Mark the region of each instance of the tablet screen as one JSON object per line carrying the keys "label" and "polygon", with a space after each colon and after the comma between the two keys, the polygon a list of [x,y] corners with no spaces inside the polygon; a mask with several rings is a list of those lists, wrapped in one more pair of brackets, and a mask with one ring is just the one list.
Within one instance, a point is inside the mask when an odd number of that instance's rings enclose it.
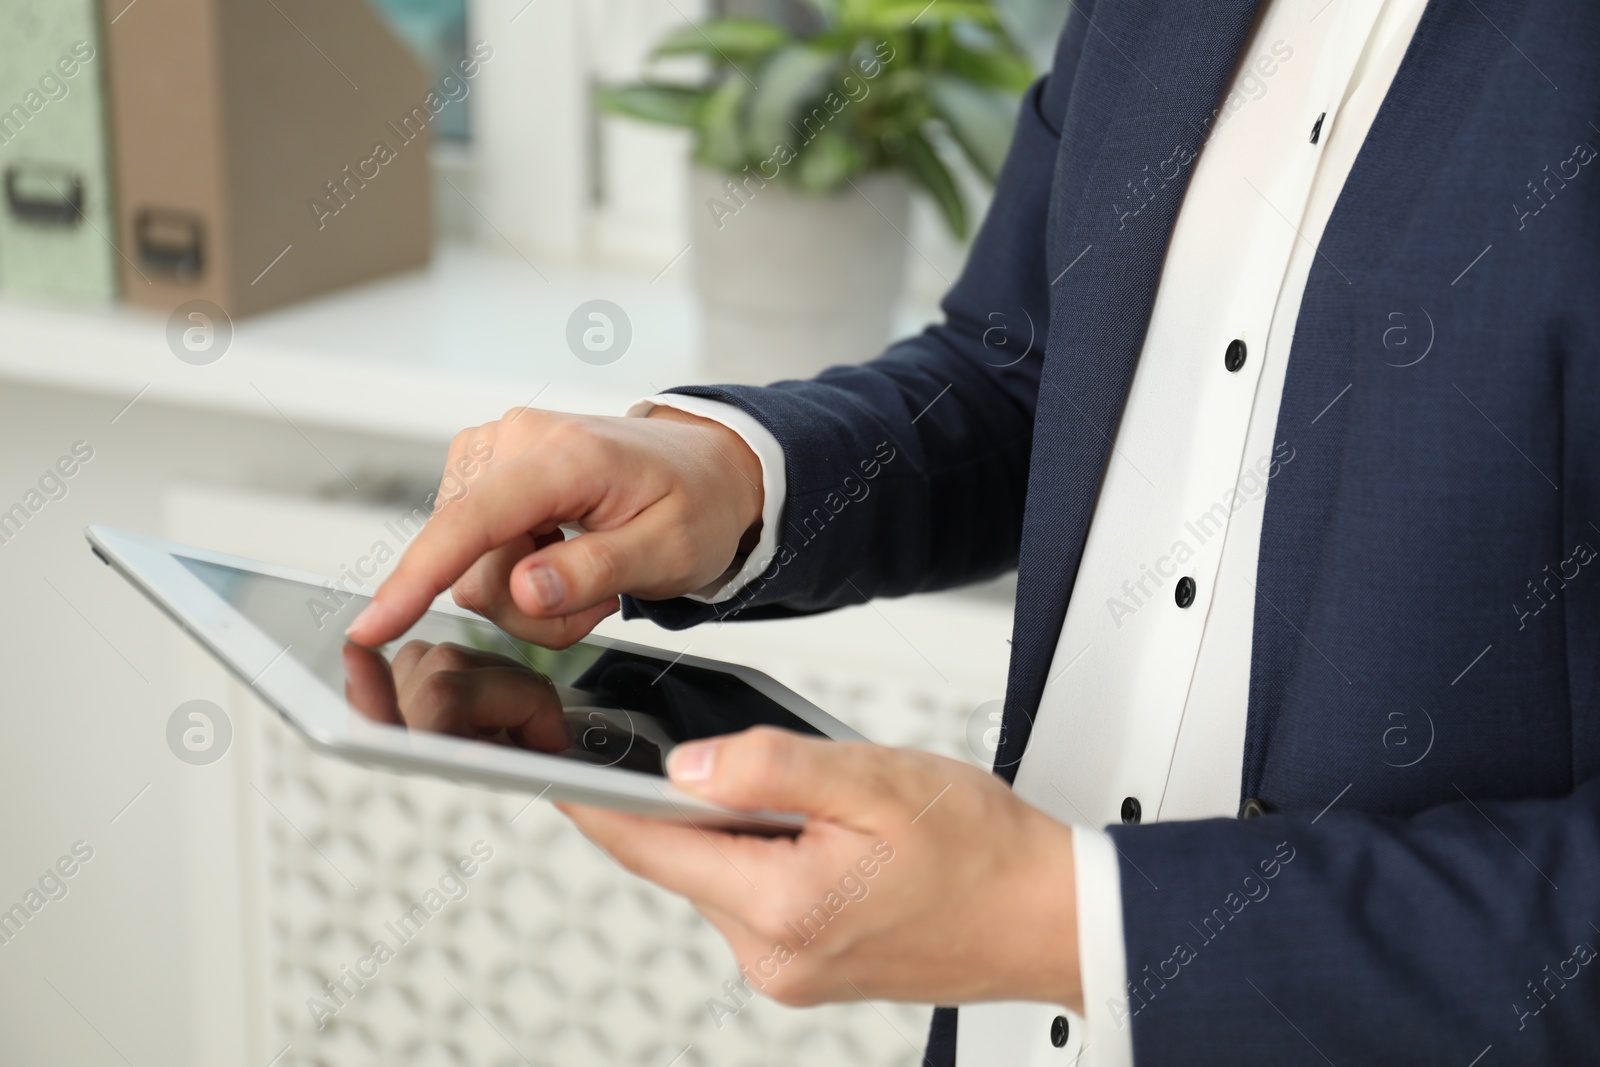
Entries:
{"label": "tablet screen", "polygon": [[370,601],[342,590],[178,556],[187,569],[330,688],[343,695],[355,713],[396,728],[433,731],[491,744],[509,745],[586,762],[661,775],[666,753],[678,742],[729,733],[762,723],[820,737],[822,732],[733,674],[584,641],[564,650],[545,649],[516,639],[485,620],[428,612],[404,637],[374,652],[346,642],[342,631]]}

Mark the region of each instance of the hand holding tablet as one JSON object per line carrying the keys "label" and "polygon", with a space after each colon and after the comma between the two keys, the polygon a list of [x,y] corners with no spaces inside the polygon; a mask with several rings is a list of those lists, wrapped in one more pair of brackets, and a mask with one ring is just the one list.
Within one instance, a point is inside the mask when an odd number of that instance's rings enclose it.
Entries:
{"label": "hand holding tablet", "polygon": [[[658,599],[691,592],[723,573],[756,531],[762,503],[759,463],[732,431],[688,417],[596,420],[513,411],[506,419],[457,437],[438,509],[375,599],[336,588],[317,577],[95,526],[88,533],[97,553],[132,581],[319,749],[355,761],[533,792],[559,804],[583,832],[629,869],[685,897],[722,932],[759,990],[790,1005],[870,996],[943,1003],[990,999],[1041,1000],[1082,1009],[1076,947],[1073,831],[1020,801],[997,779],[974,767],[915,750],[821,741],[863,738],[757,671],[587,635],[625,592]],[[565,541],[560,527],[577,524],[589,532]]]}

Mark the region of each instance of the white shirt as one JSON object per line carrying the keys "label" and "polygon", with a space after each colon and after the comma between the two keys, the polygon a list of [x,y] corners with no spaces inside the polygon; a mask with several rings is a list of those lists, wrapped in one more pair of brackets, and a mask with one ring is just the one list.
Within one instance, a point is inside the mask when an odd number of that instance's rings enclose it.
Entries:
{"label": "white shirt", "polygon": [[[1195,168],[1170,243],[1151,317],[1038,713],[1014,783],[1018,796],[1074,826],[1080,965],[1086,1007],[1085,1018],[1070,1017],[1068,1044],[1056,1049],[1049,1038],[1059,1006],[1014,1003],[962,1007],[958,1029],[959,1067],[1028,1067],[1048,1064],[1127,1067],[1133,1060],[1117,853],[1101,826],[1120,821],[1125,798],[1137,798],[1143,822],[1236,815],[1246,728],[1256,573],[1265,496],[1272,477],[1294,458],[1295,427],[1276,427],[1295,321],[1323,229],[1425,7],[1425,0],[1267,0]],[[775,552],[783,456],[773,437],[741,411],[712,401],[663,394],[635,407],[665,404],[727,423],[755,449],[767,478],[762,542],[742,567],[697,594],[712,604],[726,599],[767,566]],[[1195,583],[1192,604],[1180,609],[1173,596],[1184,576]],[[1235,339],[1245,346],[1243,366],[1229,371],[1224,355]],[[1127,202],[1131,213],[1151,194],[1145,190]]]}

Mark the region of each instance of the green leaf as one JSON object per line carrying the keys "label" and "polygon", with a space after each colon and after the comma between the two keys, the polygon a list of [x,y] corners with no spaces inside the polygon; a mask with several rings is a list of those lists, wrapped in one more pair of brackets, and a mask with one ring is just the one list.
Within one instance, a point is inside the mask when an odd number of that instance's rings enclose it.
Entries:
{"label": "green leaf", "polygon": [[[759,71],[749,107],[746,145],[751,155],[765,159],[779,143],[793,144],[817,133],[828,122],[818,119],[806,126],[807,112],[825,95],[842,56],[799,45],[791,45],[775,53]],[[820,113],[831,121],[831,113],[823,106]]]}
{"label": "green leaf", "polygon": [[997,42],[994,48],[976,48],[959,41],[952,41],[943,58],[943,65],[949,71],[972,83],[1017,95],[1026,89],[1035,78],[1034,68],[1027,58],[1007,44]]}
{"label": "green leaf", "polygon": [[929,79],[928,90],[936,110],[965,154],[979,171],[992,183],[996,180],[1009,148],[1014,131],[1018,105],[1016,101],[948,75],[937,75]]}
{"label": "green leaf", "polygon": [[696,25],[687,25],[667,35],[654,49],[654,56],[702,54],[731,61],[760,58],[789,42],[792,36],[782,26],[763,20],[747,18],[723,18]]}
{"label": "green leaf", "polygon": [[881,31],[905,29],[911,27],[930,29],[965,22],[987,27],[999,28],[998,14],[990,4],[968,0],[893,0],[889,2],[872,4],[862,21],[865,26]]}
{"label": "green leaf", "polygon": [[634,85],[604,88],[597,93],[596,101],[600,108],[612,113],[669,125],[691,127],[696,124],[699,111],[706,101],[707,95],[703,90],[653,83],[642,83]]}
{"label": "green leaf", "polygon": [[702,163],[729,171],[737,171],[746,161],[742,131],[742,118],[744,106],[749,93],[749,83],[736,75],[729,77],[708,96],[698,115],[699,140],[695,154]]}
{"label": "green leaf", "polygon": [[599,102],[608,111],[696,129],[695,160],[730,173],[780,153],[796,187],[821,193],[836,188],[854,172],[895,167],[932,195],[951,231],[964,237],[968,222],[964,198],[945,162],[958,149],[990,181],[997,176],[1015,127],[1016,95],[1033,79],[1032,64],[1015,28],[1041,22],[1061,0],[801,0],[822,17],[807,13],[798,30],[779,20],[743,17],[717,18],[675,30],[660,40],[655,56],[699,55],[712,61],[710,81],[698,88],[648,82],[602,91]]}
{"label": "green leaf", "polygon": [[846,138],[832,129],[826,129],[802,149],[795,163],[795,178],[800,187],[808,192],[821,193],[831,191],[842,185],[848,176],[859,169],[861,160],[858,153]]}
{"label": "green leaf", "polygon": [[951,174],[932,146],[921,133],[913,131],[906,134],[898,147],[900,158],[909,177],[932,196],[952,234],[959,239],[966,239],[967,227],[965,202]]}

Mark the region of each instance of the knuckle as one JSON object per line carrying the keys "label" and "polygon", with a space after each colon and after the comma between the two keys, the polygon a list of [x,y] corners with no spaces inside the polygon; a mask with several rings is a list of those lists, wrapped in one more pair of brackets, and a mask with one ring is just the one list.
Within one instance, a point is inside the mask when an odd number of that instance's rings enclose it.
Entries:
{"label": "knuckle", "polygon": [[485,442],[488,447],[489,459],[500,461],[503,452],[513,455],[523,450],[534,435],[538,433],[542,420],[542,413],[535,408],[512,408],[498,421],[485,426]]}
{"label": "knuckle", "polygon": [[578,641],[583,635],[574,618],[569,616],[559,619],[556,625],[540,635],[541,639],[538,643],[544,647],[559,651],[566,649]]}
{"label": "knuckle", "polygon": [[542,435],[547,445],[555,449],[570,450],[580,445],[592,436],[586,424],[582,419],[571,416],[554,416],[543,419]]}
{"label": "knuckle", "polygon": [[467,428],[455,434],[447,451],[445,468],[447,472],[458,468],[466,458],[481,450],[493,439],[497,424],[490,423],[483,426]]}
{"label": "knuckle", "polygon": [[735,803],[758,794],[767,783],[781,780],[788,772],[792,757],[792,747],[784,732],[769,726],[757,726],[735,736],[725,743],[728,757],[716,760],[714,773],[718,779],[719,792]]}
{"label": "knuckle", "polygon": [[575,415],[563,415],[548,424],[542,435],[541,446],[558,457],[565,463],[590,473],[612,472],[627,458],[620,454],[616,443],[604,429],[604,423],[590,417]]}
{"label": "knuckle", "polygon": [[432,646],[428,643],[419,639],[411,639],[399,648],[392,658],[391,662],[396,671],[407,671],[414,670]]}
{"label": "knuckle", "polygon": [[495,424],[491,423],[484,425],[467,427],[455,433],[451,440],[449,448],[449,455],[454,456],[464,452],[471,446],[473,442],[484,435],[486,431]]}
{"label": "knuckle", "polygon": [[472,665],[471,656],[464,648],[448,643],[437,644],[425,654],[422,661],[422,666],[429,671],[442,672],[457,672],[469,669]]}
{"label": "knuckle", "polygon": [[493,619],[506,631],[521,640],[544,648],[558,651],[568,648],[583,636],[583,631],[567,617],[548,619],[528,619],[508,609],[503,619]]}
{"label": "knuckle", "polygon": [[452,600],[457,606],[480,613],[487,614],[497,606],[497,598],[493,597],[475,567],[454,583],[450,589]]}
{"label": "knuckle", "polygon": [[584,566],[588,573],[582,576],[586,580],[584,584],[608,592],[613,589],[622,572],[623,562],[616,547],[609,539],[597,537],[579,537],[578,544],[588,541],[583,554]]}
{"label": "knuckle", "polygon": [[420,706],[432,709],[450,708],[459,704],[465,695],[467,684],[466,676],[462,672],[452,671],[438,671],[431,674],[420,683],[416,692],[416,700]]}
{"label": "knuckle", "polygon": [[741,753],[741,759],[753,764],[759,764],[764,771],[782,769],[792,757],[792,741],[787,733],[773,726],[759,725],[744,732],[737,742],[748,750]]}

